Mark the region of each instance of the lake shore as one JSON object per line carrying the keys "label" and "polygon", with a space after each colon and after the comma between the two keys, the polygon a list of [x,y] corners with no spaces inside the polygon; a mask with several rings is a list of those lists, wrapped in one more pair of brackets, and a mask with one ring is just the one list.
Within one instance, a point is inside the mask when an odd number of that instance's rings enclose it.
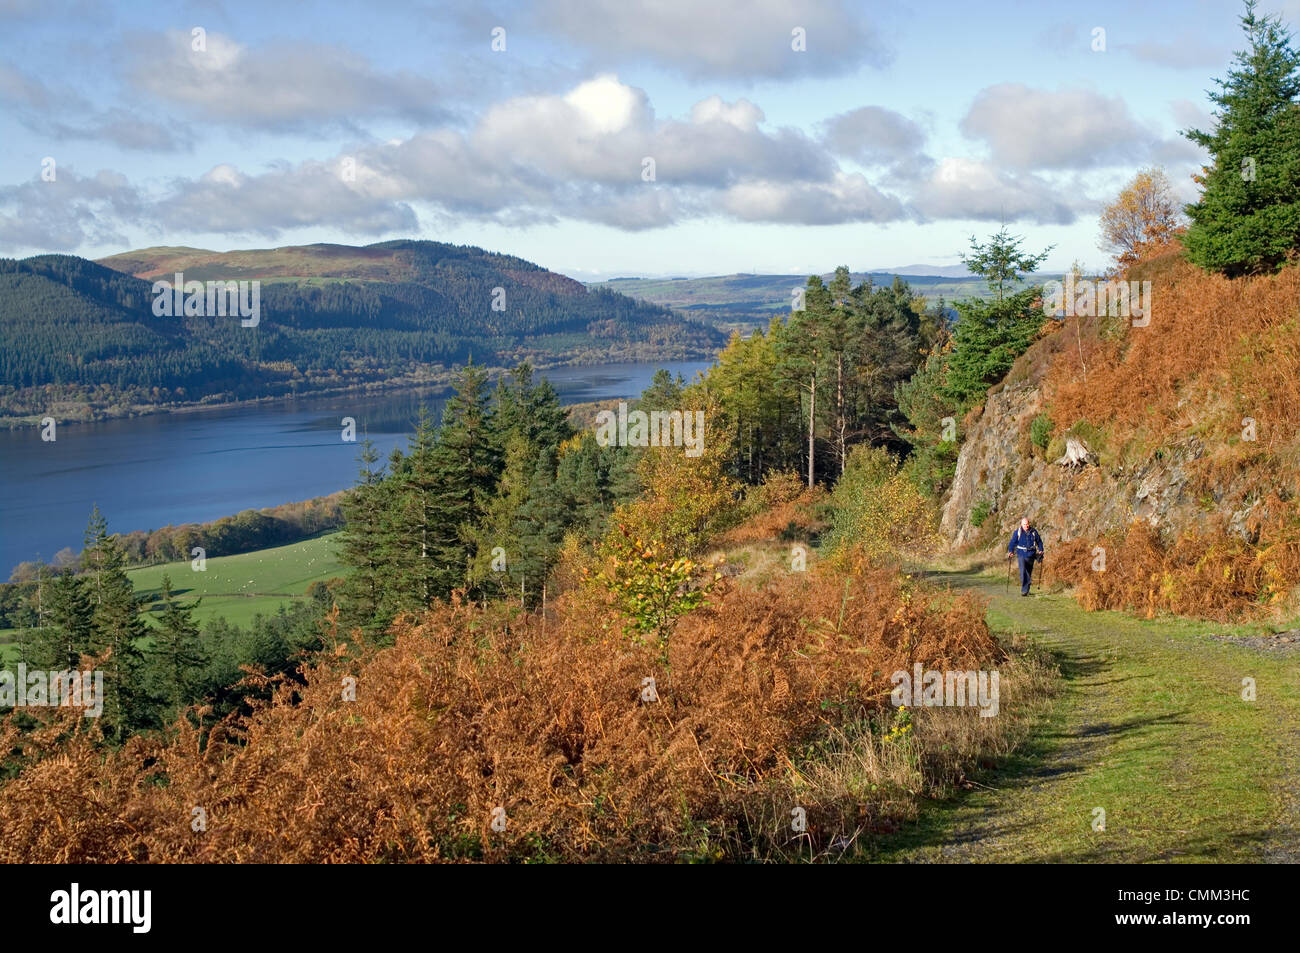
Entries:
{"label": "lake shore", "polygon": [[[0,430],[13,430],[39,426],[49,416],[59,425],[129,419],[165,413],[173,415],[277,405],[310,398],[329,398],[353,395],[367,396],[413,390],[430,389],[442,394],[450,393],[456,369],[435,365],[423,373],[404,375],[383,380],[326,385],[289,393],[234,400],[182,402],[159,404],[135,404],[89,403],[72,400],[53,400],[46,411],[24,415],[0,414]],[[621,364],[634,365],[647,363],[641,360],[607,361],[559,360],[542,363],[529,360],[530,366],[539,374],[559,368],[601,367]],[[714,355],[710,353],[699,356],[688,355],[664,360],[665,364],[699,360],[711,360]],[[514,366],[484,366],[492,379],[512,370]]]}
{"label": "lake shore", "polygon": [[[7,529],[0,537],[0,564],[10,567],[79,546],[90,511],[97,505],[108,518],[110,532],[128,533],[149,528],[208,523],[249,510],[260,510],[331,495],[356,483],[358,442],[372,438],[383,460],[406,444],[422,403],[437,420],[450,393],[446,380],[424,379],[325,393],[190,406],[163,412],[85,422],[84,426],[58,428],[56,441],[43,441],[40,426],[0,430],[0,521]],[[640,395],[660,368],[690,377],[709,365],[701,361],[556,366],[540,369],[555,387],[563,406],[582,405],[571,411],[576,425],[588,424],[599,408]],[[353,418],[355,443],[344,436],[344,418]]]}

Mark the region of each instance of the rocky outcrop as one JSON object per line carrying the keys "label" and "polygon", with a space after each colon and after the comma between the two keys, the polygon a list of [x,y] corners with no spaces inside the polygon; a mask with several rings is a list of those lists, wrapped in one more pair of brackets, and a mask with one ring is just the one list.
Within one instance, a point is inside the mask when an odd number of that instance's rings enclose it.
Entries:
{"label": "rocky outcrop", "polygon": [[1029,515],[1050,546],[1053,542],[1095,538],[1140,518],[1157,528],[1172,530],[1203,525],[1212,514],[1222,513],[1231,529],[1247,537],[1249,519],[1255,506],[1232,503],[1241,497],[1231,479],[1202,499],[1189,488],[1191,463],[1205,452],[1199,439],[1191,435],[1172,448],[1163,448],[1141,464],[1126,466],[1088,451],[1086,460],[1065,467],[1034,448],[1030,438],[1031,421],[1046,408],[1038,385],[1027,380],[994,389],[982,409],[966,419],[966,431],[949,495],[942,510],[941,532],[953,548],[996,544],[1008,537],[1021,517]]}

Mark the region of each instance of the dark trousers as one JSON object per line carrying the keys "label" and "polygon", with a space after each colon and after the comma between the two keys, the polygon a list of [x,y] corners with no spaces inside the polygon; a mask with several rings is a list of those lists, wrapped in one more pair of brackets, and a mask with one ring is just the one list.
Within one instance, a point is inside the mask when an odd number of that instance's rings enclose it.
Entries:
{"label": "dark trousers", "polygon": [[1034,565],[1036,557],[1034,553],[1028,554],[1018,554],[1018,558],[1020,573],[1020,578],[1022,589],[1022,594],[1027,594],[1030,590]]}

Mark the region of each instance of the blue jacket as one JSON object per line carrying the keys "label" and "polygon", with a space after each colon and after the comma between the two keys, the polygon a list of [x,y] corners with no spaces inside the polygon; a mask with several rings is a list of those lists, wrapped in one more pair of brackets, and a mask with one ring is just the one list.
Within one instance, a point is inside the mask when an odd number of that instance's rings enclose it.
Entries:
{"label": "blue jacket", "polygon": [[1041,536],[1035,528],[1031,527],[1027,533],[1017,527],[1010,540],[1008,547],[1008,553],[1020,556],[1034,555],[1040,559],[1044,554],[1043,544]]}

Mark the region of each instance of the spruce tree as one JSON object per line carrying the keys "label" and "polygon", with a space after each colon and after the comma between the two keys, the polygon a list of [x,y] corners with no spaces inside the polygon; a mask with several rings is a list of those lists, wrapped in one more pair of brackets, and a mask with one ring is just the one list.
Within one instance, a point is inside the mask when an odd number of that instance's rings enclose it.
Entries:
{"label": "spruce tree", "polygon": [[421,405],[416,428],[406,456],[395,456],[390,465],[392,492],[384,534],[384,549],[391,580],[384,597],[383,613],[390,617],[402,611],[421,611],[438,595],[439,577],[434,560],[433,524],[436,518],[433,496],[438,486],[433,457],[437,439],[437,430],[427,406]]}
{"label": "spruce tree", "polygon": [[541,591],[555,563],[564,534],[575,515],[565,504],[556,482],[557,463],[555,449],[544,447],[538,450],[528,488],[527,499],[519,510],[516,528],[520,553],[520,570],[528,600],[535,602],[540,597]]}
{"label": "spruce tree", "polygon": [[120,740],[131,730],[147,724],[150,714],[150,699],[141,681],[143,656],[137,642],[146,635],[146,626],[140,615],[141,603],[124,568],[125,559],[116,540],[108,535],[105,520],[95,507],[87,531],[87,551],[82,563],[91,567],[89,576],[92,611],[92,630],[88,653],[96,655],[109,651],[103,663],[105,700],[102,717],[106,736]]}
{"label": "spruce tree", "polygon": [[162,610],[154,637],[153,668],[160,695],[174,710],[193,702],[202,674],[208,660],[201,643],[200,629],[193,619],[193,611],[198,605],[198,600],[191,606],[183,606],[174,600],[171,579],[165,573],[162,580]]}
{"label": "spruce tree", "polygon": [[89,649],[93,638],[93,609],[89,592],[84,580],[70,570],[65,570],[54,577],[47,587],[48,599],[47,624],[38,630],[33,653],[35,657],[28,664],[38,663],[38,667],[53,670],[77,670],[80,656]]}
{"label": "spruce tree", "polygon": [[559,504],[568,515],[567,521],[589,539],[604,535],[605,517],[611,498],[609,483],[609,463],[620,448],[601,448],[589,430],[582,437],[577,446],[568,450],[559,460],[553,491],[559,500]]}
{"label": "spruce tree", "polygon": [[650,384],[641,394],[638,406],[645,411],[679,409],[685,382],[679,373],[675,379],[667,369],[660,368],[655,373]]}
{"label": "spruce tree", "polygon": [[[482,591],[499,598],[519,593],[523,563],[522,541],[520,537],[521,512],[527,501],[533,458],[532,447],[523,436],[516,434],[510,440],[505,452],[505,464],[493,497],[487,502],[482,515],[470,534],[474,552],[468,580]],[[504,567],[500,557],[504,551]]]}
{"label": "spruce tree", "polygon": [[357,626],[369,635],[383,628],[386,621],[382,613],[386,577],[386,559],[389,549],[385,525],[388,490],[378,452],[371,440],[367,438],[362,443],[358,454],[359,466],[358,480],[341,507],[346,523],[341,539],[340,561],[352,570],[345,578],[340,590],[340,622],[346,632]]}
{"label": "spruce tree", "polygon": [[494,490],[501,452],[488,399],[486,372],[471,363],[457,374],[455,394],[445,404],[441,424],[435,431],[424,408],[409,453],[394,474],[394,499],[389,533],[393,554],[393,582],[388,611],[421,611],[435,599],[448,597],[453,589],[465,586],[470,568],[473,530]]}
{"label": "spruce tree", "polygon": [[513,436],[523,437],[534,449],[546,446],[557,447],[572,436],[574,431],[554,389],[548,380],[543,379],[540,384],[534,384],[532,367],[525,361],[499,380],[495,393],[495,410],[493,425],[496,434],[495,447],[500,456]]}
{"label": "spruce tree", "polygon": [[963,262],[972,273],[984,277],[994,296],[992,300],[969,299],[956,304],[959,316],[952,338],[953,346],[946,368],[944,395],[963,413],[982,399],[989,386],[999,381],[1038,335],[1044,320],[1042,308],[1036,305],[1042,292],[1037,286],[1019,288],[1026,274],[1032,273],[1044,262],[1054,245],[1035,255],[1021,251],[1022,238],[1010,235],[1004,226],[983,245],[971,238],[971,254],[962,256]]}
{"label": "spruce tree", "polygon": [[1183,135],[1209,151],[1212,163],[1198,179],[1204,189],[1198,203],[1185,207],[1191,222],[1184,239],[1188,259],[1200,267],[1232,276],[1275,271],[1300,245],[1300,65],[1300,56],[1291,44],[1292,36],[1275,16],[1257,16],[1254,0],[1248,0],[1242,22],[1249,48],[1238,52],[1226,79],[1215,79],[1219,91],[1211,93],[1217,124],[1213,131],[1187,130]]}
{"label": "spruce tree", "polygon": [[465,584],[471,558],[470,536],[494,490],[501,462],[492,415],[488,400],[486,373],[471,363],[458,374],[455,393],[444,407],[443,419],[429,460],[432,479],[428,557],[432,561],[436,595],[445,598],[452,590]]}

